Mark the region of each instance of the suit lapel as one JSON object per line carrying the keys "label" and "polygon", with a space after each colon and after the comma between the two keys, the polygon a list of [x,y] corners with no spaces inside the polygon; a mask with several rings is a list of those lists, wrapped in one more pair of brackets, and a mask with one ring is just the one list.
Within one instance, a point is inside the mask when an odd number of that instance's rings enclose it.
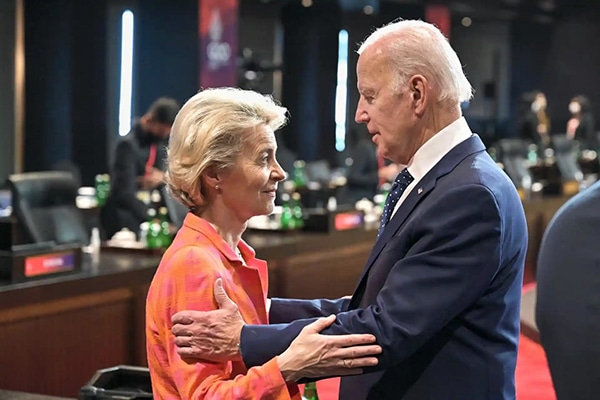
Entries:
{"label": "suit lapel", "polygon": [[355,305],[355,297],[361,297],[363,287],[366,282],[366,278],[375,260],[392,236],[398,231],[412,212],[422,199],[426,197],[428,193],[434,189],[437,181],[441,177],[446,175],[450,172],[463,160],[471,154],[485,150],[485,146],[478,136],[474,134],[468,139],[459,144],[443,157],[417,184],[402,203],[380,236],[376,241],[368,259],[360,279],[351,303],[351,307]]}

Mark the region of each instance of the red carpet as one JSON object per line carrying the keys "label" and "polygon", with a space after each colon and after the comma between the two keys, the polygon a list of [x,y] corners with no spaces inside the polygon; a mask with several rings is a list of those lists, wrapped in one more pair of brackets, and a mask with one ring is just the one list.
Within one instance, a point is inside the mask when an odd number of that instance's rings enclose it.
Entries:
{"label": "red carpet", "polygon": [[[517,400],[556,400],[544,352],[540,345],[521,335],[516,372],[516,378]],[[319,381],[317,385],[320,400],[337,400],[339,380],[338,378]]]}

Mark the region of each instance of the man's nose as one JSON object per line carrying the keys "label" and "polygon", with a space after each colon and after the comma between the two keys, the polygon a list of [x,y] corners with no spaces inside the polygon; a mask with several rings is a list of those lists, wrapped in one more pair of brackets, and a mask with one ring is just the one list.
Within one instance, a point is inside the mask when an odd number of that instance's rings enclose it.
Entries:
{"label": "man's nose", "polygon": [[355,122],[360,123],[366,123],[368,119],[368,117],[365,111],[359,106],[356,111],[355,118]]}

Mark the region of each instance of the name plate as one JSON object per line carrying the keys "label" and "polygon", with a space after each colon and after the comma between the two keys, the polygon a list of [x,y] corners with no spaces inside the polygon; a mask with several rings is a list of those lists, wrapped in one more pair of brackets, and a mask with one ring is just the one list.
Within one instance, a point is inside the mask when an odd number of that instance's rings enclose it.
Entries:
{"label": "name plate", "polygon": [[341,209],[343,210],[316,212],[317,213],[310,213],[305,221],[304,230],[308,231],[323,232],[330,232],[348,230],[362,227],[364,223],[364,213],[365,212],[353,209]]}
{"label": "name plate", "polygon": [[334,218],[334,226],[337,231],[351,229],[359,227],[363,225],[364,213],[357,211],[350,211],[336,214]]}
{"label": "name plate", "polygon": [[0,280],[9,280],[13,283],[23,282],[31,280],[42,279],[49,276],[75,273],[81,271],[82,256],[81,247],[77,244],[63,244],[59,245],[49,244],[28,244],[11,251],[0,251]]}
{"label": "name plate", "polygon": [[71,252],[59,252],[57,253],[52,253],[26,257],[24,261],[24,275],[26,278],[75,270],[75,255]]}

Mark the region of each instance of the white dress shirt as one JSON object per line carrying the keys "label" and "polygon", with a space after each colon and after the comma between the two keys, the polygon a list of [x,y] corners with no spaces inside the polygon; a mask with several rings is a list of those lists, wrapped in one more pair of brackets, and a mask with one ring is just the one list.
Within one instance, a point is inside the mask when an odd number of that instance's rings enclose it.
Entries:
{"label": "white dress shirt", "polygon": [[408,170],[415,180],[408,186],[395,206],[392,216],[395,214],[399,207],[414,188],[417,187],[424,176],[448,153],[456,146],[469,138],[473,135],[464,117],[460,118],[448,125],[436,134],[419,148],[407,165]]}

